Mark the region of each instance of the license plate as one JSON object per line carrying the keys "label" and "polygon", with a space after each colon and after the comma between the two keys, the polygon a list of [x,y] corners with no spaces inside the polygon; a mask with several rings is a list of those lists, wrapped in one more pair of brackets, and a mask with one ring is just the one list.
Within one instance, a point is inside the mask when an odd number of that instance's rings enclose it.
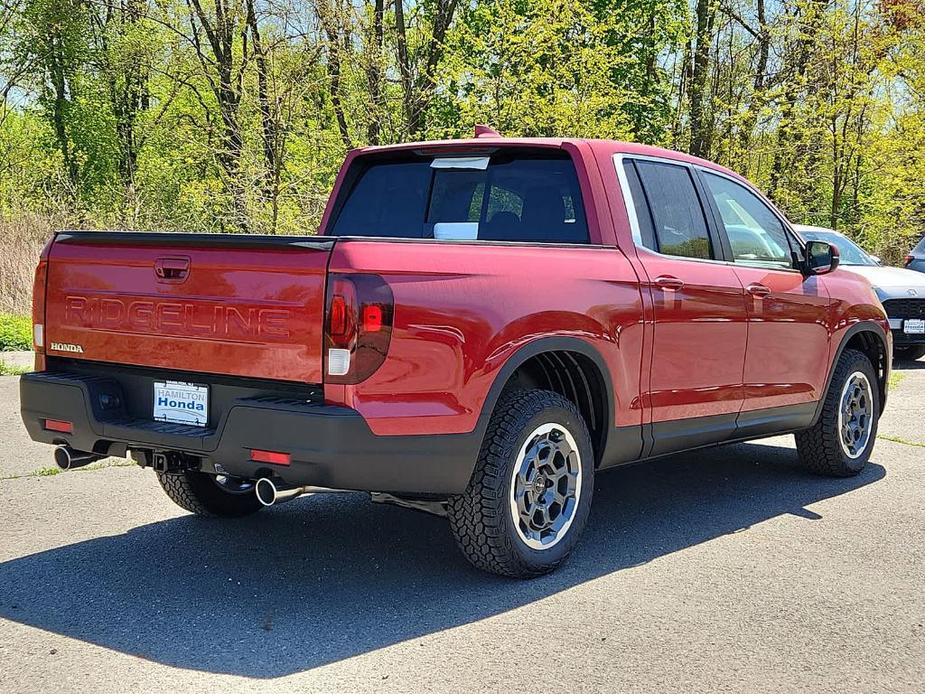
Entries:
{"label": "license plate", "polygon": [[206,427],[208,419],[208,386],[181,382],[168,381],[154,383],[154,399],[153,418],[158,421]]}
{"label": "license plate", "polygon": [[903,329],[905,334],[925,334],[925,319],[910,319],[904,321]]}

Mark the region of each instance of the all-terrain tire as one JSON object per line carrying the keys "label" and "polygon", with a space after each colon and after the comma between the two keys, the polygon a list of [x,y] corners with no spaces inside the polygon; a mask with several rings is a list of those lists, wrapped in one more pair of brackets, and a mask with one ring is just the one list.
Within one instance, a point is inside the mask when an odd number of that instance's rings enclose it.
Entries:
{"label": "all-terrain tire", "polygon": [[[449,498],[448,515],[452,532],[461,551],[474,566],[489,572],[514,578],[530,578],[552,571],[565,561],[577,543],[588,518],[594,485],[594,459],[590,436],[584,419],[571,402],[554,392],[542,390],[519,390],[503,394],[492,414],[472,477],[465,493]],[[558,436],[560,429],[572,437],[579,457],[580,473],[577,483],[577,499],[570,515],[571,521],[553,545],[542,549],[532,548],[521,535],[511,507],[514,466],[523,462],[519,459],[529,436],[550,424],[556,426],[551,435]]]}
{"label": "all-terrain tire", "polygon": [[200,516],[229,518],[242,517],[256,512],[263,508],[253,491],[246,493],[233,493],[225,490],[216,483],[214,476],[193,470],[188,470],[177,473],[156,472],[157,478],[168,497],[183,509]]}
{"label": "all-terrain tire", "polygon": [[[862,471],[870,456],[875,442],[880,411],[880,398],[877,378],[872,363],[863,352],[847,348],[838,359],[819,419],[813,427],[796,433],[795,438],[800,461],[804,467],[817,474],[838,477],[847,477],[856,475]],[[865,448],[856,458],[846,454],[839,425],[839,411],[843,390],[849,378],[858,372],[863,373],[869,381],[871,394],[870,430]]]}
{"label": "all-terrain tire", "polygon": [[919,359],[925,355],[925,345],[919,345],[915,346],[894,348],[894,359],[904,361],[914,361]]}

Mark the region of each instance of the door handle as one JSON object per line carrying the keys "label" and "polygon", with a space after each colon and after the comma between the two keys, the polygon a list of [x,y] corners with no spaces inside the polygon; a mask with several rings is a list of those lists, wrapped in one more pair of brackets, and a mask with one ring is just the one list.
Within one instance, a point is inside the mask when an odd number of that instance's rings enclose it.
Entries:
{"label": "door handle", "polygon": [[159,280],[169,282],[181,282],[186,279],[189,272],[190,260],[188,257],[166,257],[156,259],[154,265],[155,274]]}
{"label": "door handle", "polygon": [[771,290],[767,286],[757,283],[752,283],[746,287],[746,291],[750,294],[756,297],[766,297],[771,294]]}
{"label": "door handle", "polygon": [[664,290],[675,291],[682,289],[685,283],[680,279],[672,276],[664,275],[656,278],[654,282],[656,286]]}

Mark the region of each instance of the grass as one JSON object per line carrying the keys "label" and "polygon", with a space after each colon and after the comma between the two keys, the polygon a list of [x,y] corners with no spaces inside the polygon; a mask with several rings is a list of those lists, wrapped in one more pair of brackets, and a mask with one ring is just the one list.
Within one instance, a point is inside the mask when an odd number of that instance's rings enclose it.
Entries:
{"label": "grass", "polygon": [[[27,473],[23,474],[0,477],[0,481],[5,481],[35,477],[49,477],[58,475],[66,472],[56,467],[43,467]],[[90,472],[117,467],[126,467],[138,465],[134,461],[128,460],[117,462],[107,462],[103,461],[69,471],[69,473]]]}
{"label": "grass", "polygon": [[0,211],[0,314],[26,315],[30,313],[33,276],[42,248],[54,229],[68,226],[67,220],[53,216],[31,214],[27,213],[12,215]]}
{"label": "grass", "polygon": [[0,313],[0,351],[24,351],[32,349],[32,334],[31,317]]}
{"label": "grass", "polygon": [[896,371],[895,370],[891,372],[888,382],[888,386],[890,390],[891,390],[899,386],[904,379],[906,374],[902,372]]}
{"label": "grass", "polygon": [[27,373],[30,369],[23,367],[12,366],[7,364],[0,360],[0,376],[18,376]]}

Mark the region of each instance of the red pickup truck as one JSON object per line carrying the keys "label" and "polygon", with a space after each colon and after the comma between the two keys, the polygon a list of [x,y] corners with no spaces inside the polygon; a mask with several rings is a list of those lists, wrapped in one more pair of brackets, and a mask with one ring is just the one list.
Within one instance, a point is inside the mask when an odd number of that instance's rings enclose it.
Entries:
{"label": "red pickup truck", "polygon": [[56,461],[66,469],[116,454],[154,468],[166,494],[186,510],[206,516],[242,516],[305,491],[366,490],[376,499],[445,514],[464,556],[481,569],[511,576],[533,576],[552,570],[569,555],[587,520],[598,471],[703,446],[794,431],[800,458],[813,472],[856,475],[869,459],[886,396],[892,349],[888,320],[868,281],[838,267],[837,248],[800,239],[783,216],[742,177],[709,162],[648,146],[576,139],[510,139],[490,134],[474,139],[367,148],[350,153],[340,172],[317,235],[299,237],[150,233],[60,232],[46,247],[36,273],[34,307],[36,371],[21,378],[22,417],[32,439],[56,445]]}

